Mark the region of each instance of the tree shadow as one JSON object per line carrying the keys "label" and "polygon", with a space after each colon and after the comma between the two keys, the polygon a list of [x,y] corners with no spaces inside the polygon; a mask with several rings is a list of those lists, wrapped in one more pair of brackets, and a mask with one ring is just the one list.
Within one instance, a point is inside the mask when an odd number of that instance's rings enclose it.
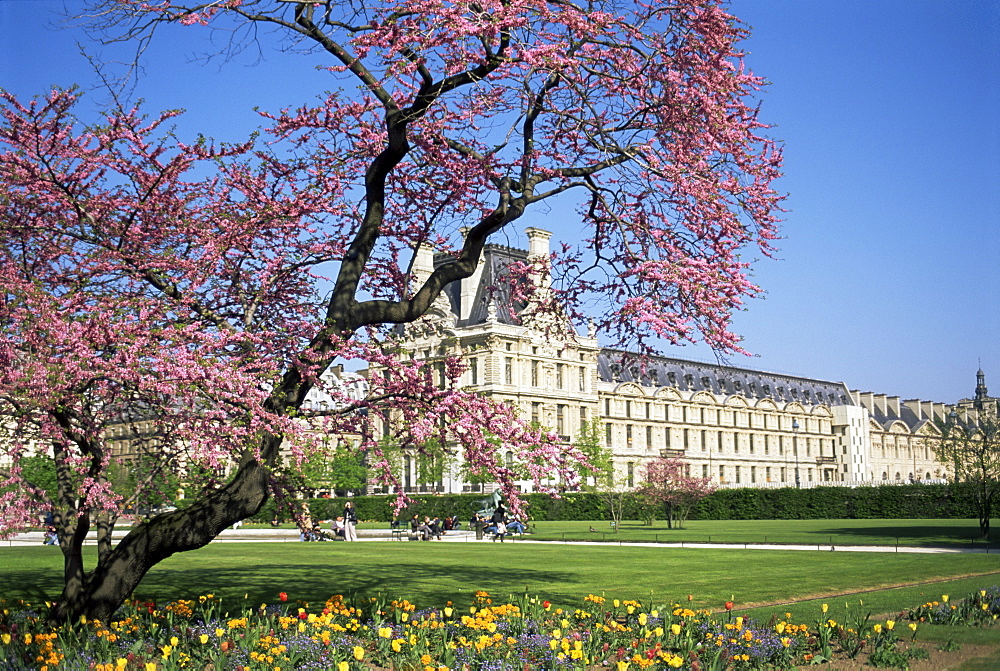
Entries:
{"label": "tree shadow", "polygon": [[[332,558],[331,564],[319,565],[311,563],[255,563],[248,568],[191,567],[187,568],[153,567],[129,598],[159,602],[167,600],[192,599],[210,593],[223,600],[223,609],[237,611],[245,604],[250,607],[278,603],[278,592],[286,592],[290,600],[308,602],[313,606],[320,604],[333,595],[339,594],[352,601],[373,597],[418,599],[418,607],[442,607],[449,601],[460,607],[471,605],[474,590],[486,590],[498,604],[512,594],[523,594],[526,587],[531,594],[565,602],[579,599],[576,591],[561,591],[560,585],[577,583],[574,572],[555,570],[541,570],[496,566],[436,566],[432,564],[393,559],[380,566],[355,566]],[[60,570],[34,568],[8,571],[0,575],[0,593],[16,594],[35,604],[51,601],[63,589]]]}
{"label": "tree shadow", "polygon": [[[984,540],[980,538],[978,524],[971,520],[968,527],[957,527],[952,525],[928,524],[904,524],[896,526],[861,526],[837,528],[835,527],[803,532],[814,536],[864,536],[871,537],[873,542],[884,541],[926,539],[928,544],[943,544],[948,545],[961,544]],[[991,539],[995,539],[995,534],[991,531]]]}

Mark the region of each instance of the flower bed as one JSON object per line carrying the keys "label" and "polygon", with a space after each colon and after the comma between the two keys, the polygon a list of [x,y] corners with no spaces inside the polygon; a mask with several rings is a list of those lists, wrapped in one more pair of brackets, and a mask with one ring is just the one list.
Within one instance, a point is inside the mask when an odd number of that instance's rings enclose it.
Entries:
{"label": "flower bed", "polygon": [[460,612],[451,606],[420,610],[406,600],[371,600],[355,606],[336,596],[320,605],[289,601],[287,593],[279,593],[279,603],[230,612],[212,595],[166,603],[131,602],[108,624],[86,620],[54,630],[45,628],[43,614],[25,602],[3,602],[0,614],[0,660],[4,669],[83,669],[101,671],[194,669],[285,670],[314,668],[357,671],[375,669],[421,670],[626,669],[787,669],[795,666],[864,654],[871,665],[904,667],[914,648],[902,649],[901,636],[912,639],[920,621],[993,625],[1000,613],[1000,590],[993,586],[955,604],[946,597],[900,614],[911,620],[905,627],[892,620],[874,622],[861,608],[853,609],[850,622],[840,623],[829,617],[826,605],[815,623],[792,623],[789,616],[762,624],[733,614],[731,601],[718,613],[691,610],[680,603],[655,609],[638,601],[611,601],[596,595],[586,596],[580,608],[564,609],[528,595],[497,604],[489,594],[477,591],[473,608]]}

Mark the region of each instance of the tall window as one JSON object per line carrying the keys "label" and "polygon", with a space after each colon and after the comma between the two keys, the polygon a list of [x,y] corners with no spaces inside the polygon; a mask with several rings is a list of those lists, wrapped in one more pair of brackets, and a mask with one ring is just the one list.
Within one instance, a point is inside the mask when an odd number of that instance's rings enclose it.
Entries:
{"label": "tall window", "polygon": [[626,427],[626,444],[628,447],[632,447],[633,441],[633,426],[629,423]]}
{"label": "tall window", "polygon": [[505,357],[505,383],[509,385],[513,385],[513,358],[509,357]]}
{"label": "tall window", "polygon": [[647,450],[653,449],[653,430],[652,426],[646,426],[646,446]]}
{"label": "tall window", "polygon": [[634,479],[634,462],[627,462],[627,487],[631,488],[635,486]]}
{"label": "tall window", "polygon": [[719,469],[719,478],[720,482],[725,482],[725,466],[720,464]]}
{"label": "tall window", "polygon": [[702,467],[702,477],[706,479],[710,477],[709,471],[709,467],[707,464],[703,464]]}
{"label": "tall window", "polygon": [[531,421],[536,424],[540,424],[540,410],[541,402],[532,402]]}
{"label": "tall window", "polygon": [[579,367],[579,391],[583,392],[586,391],[586,367]]}
{"label": "tall window", "polygon": [[478,385],[478,359],[474,357],[471,358],[469,363],[471,376],[471,385]]}
{"label": "tall window", "polygon": [[557,418],[556,416],[557,424],[557,434],[561,436],[566,435],[565,426],[565,412],[566,406],[560,403],[557,407]]}
{"label": "tall window", "polygon": [[531,362],[531,384],[534,388],[539,386],[539,363],[536,359]]}
{"label": "tall window", "polygon": [[606,443],[607,447],[611,447],[613,443],[612,430],[612,425],[609,423],[605,424],[606,429],[605,434],[606,432]]}
{"label": "tall window", "polygon": [[583,426],[587,421],[587,410],[586,406],[581,406],[579,410],[579,425],[582,431]]}
{"label": "tall window", "polygon": [[557,389],[563,389],[564,383],[564,364],[560,363],[556,365],[556,385]]}

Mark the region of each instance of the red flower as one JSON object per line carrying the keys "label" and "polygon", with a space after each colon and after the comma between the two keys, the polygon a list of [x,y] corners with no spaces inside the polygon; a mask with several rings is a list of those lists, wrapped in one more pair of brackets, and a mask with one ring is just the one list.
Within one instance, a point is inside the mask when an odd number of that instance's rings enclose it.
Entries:
{"label": "red flower", "polygon": [[279,600],[283,602],[287,602],[288,598],[288,596],[286,592],[280,592],[278,596],[279,596]]}
{"label": "red flower", "polygon": [[546,600],[542,602],[542,604],[544,609],[548,611],[551,606],[551,602],[547,600]]}
{"label": "red flower", "polygon": [[304,611],[299,612],[298,616],[300,620],[305,620],[308,618],[308,614],[303,610]]}
{"label": "red flower", "polygon": [[726,601],[728,602],[725,602],[725,608],[728,612],[732,610],[734,606],[734,602],[730,601]]}

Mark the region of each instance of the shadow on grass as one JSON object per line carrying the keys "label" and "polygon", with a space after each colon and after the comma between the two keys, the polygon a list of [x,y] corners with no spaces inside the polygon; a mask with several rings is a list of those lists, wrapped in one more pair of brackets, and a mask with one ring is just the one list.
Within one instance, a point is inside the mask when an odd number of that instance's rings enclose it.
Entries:
{"label": "shadow on grass", "polygon": [[[884,539],[889,545],[897,539],[907,541],[926,538],[927,544],[940,545],[950,545],[978,543],[985,543],[986,539],[979,538],[978,526],[972,525],[967,528],[959,528],[947,525],[921,524],[910,525],[830,528],[819,530],[801,532],[806,534],[820,536],[841,536],[870,537],[873,543]],[[996,534],[991,533],[990,542],[996,542]]]}
{"label": "shadow on grass", "polygon": [[[407,598],[421,607],[442,607],[449,601],[461,607],[472,604],[473,590],[484,589],[501,601],[507,599],[509,594],[538,593],[544,585],[545,598],[572,600],[578,596],[573,592],[560,592],[559,584],[573,584],[577,577],[570,572],[494,566],[485,571],[480,567],[438,567],[424,563],[408,563],[395,560],[385,567],[359,566],[332,563],[326,567],[313,564],[254,564],[252,568],[181,568],[154,567],[133,593],[134,598],[159,602],[177,599],[192,599],[210,593],[223,599],[224,608],[239,611],[245,601],[251,607],[278,602],[278,592],[286,592],[290,600],[320,604],[334,594],[344,595],[350,601],[370,597]],[[0,594],[15,594],[34,604],[54,599],[62,589],[58,571],[14,570],[0,574]]]}

